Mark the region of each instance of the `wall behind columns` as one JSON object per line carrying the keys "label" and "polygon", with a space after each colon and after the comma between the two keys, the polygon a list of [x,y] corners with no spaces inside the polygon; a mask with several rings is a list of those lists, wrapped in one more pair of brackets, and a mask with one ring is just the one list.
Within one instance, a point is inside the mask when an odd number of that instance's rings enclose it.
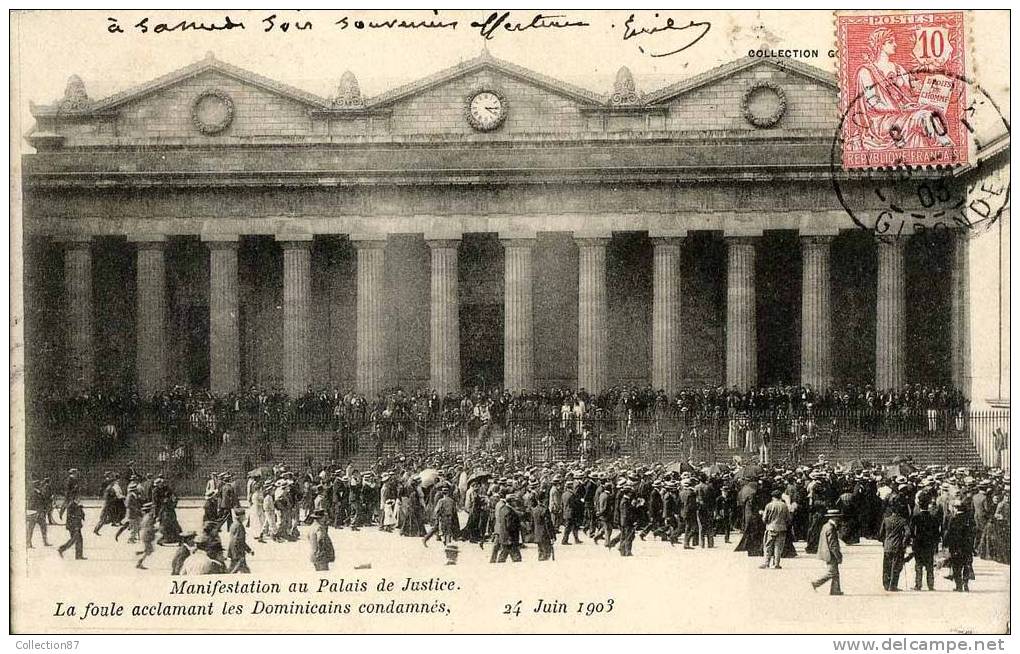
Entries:
{"label": "wall behind columns", "polygon": [[136,312],[135,296],[136,280],[135,269],[136,265],[133,248],[124,238],[110,237],[100,237],[93,244],[93,317],[95,382],[98,388],[127,390],[134,387],[134,363],[136,340],[135,318]]}
{"label": "wall behind columns", "polygon": [[855,229],[840,233],[833,241],[831,248],[832,287],[831,291],[832,325],[831,329],[833,377],[835,386],[844,385],[848,383],[873,384],[875,376],[876,298],[877,260],[874,237],[870,232]]}
{"label": "wall behind columns", "polygon": [[971,381],[969,392],[972,407],[976,409],[988,409],[991,403],[997,406],[1009,405],[1010,392],[1010,211],[1007,207],[995,224],[984,230],[969,234],[969,282],[971,361],[970,371]]}
{"label": "wall behind columns", "polygon": [[463,235],[458,253],[461,377],[463,387],[483,386],[487,388],[501,387],[503,382],[504,268],[504,251],[496,233],[468,233]]}
{"label": "wall behind columns", "polygon": [[267,389],[283,387],[283,278],[283,257],[282,250],[272,237],[266,236],[241,237],[238,255],[239,293],[240,369],[241,388],[254,385]]}
{"label": "wall behind columns", "polygon": [[616,232],[606,248],[606,273],[608,316],[607,382],[610,386],[621,384],[644,386],[651,382],[651,337],[653,284],[652,277],[653,246],[646,232]]}
{"label": "wall behind columns", "polygon": [[313,385],[346,390],[353,386],[355,373],[356,319],[356,254],[348,239],[337,236],[320,236],[315,239],[311,255],[311,297],[309,337],[310,371]]}
{"label": "wall behind columns", "polygon": [[719,385],[725,382],[726,248],[723,240],[709,231],[690,232],[681,251],[680,328],[681,335],[679,383],[683,386]]}
{"label": "wall behind columns", "polygon": [[65,322],[63,306],[63,258],[60,248],[47,238],[26,236],[23,242],[23,293],[25,350],[24,354],[27,421],[31,421],[32,399],[42,400],[47,393],[61,393],[63,389],[60,373],[63,369],[65,340],[64,333]]}
{"label": "wall behind columns", "polygon": [[559,232],[539,232],[533,253],[534,297],[534,351],[536,384],[539,388],[557,386],[573,388],[577,385],[578,317],[578,252],[571,233]]}
{"label": "wall behind columns", "polygon": [[171,238],[166,247],[166,265],[168,289],[168,327],[167,338],[168,384],[201,387],[209,384],[209,249],[197,237]]}
{"label": "wall behind columns", "polygon": [[905,310],[906,330],[904,347],[905,381],[911,383],[952,384],[951,343],[951,308],[950,289],[953,245],[948,231],[928,234],[916,234],[908,240],[905,252],[906,302]]}
{"label": "wall behind columns", "polygon": [[384,314],[388,330],[386,340],[388,378],[387,385],[400,386],[409,391],[427,387],[429,382],[430,318],[430,284],[431,264],[430,253],[422,234],[390,234],[385,251],[386,286]]}
{"label": "wall behind columns", "polygon": [[764,231],[758,243],[756,262],[756,311],[758,384],[763,385],[798,383],[800,378],[801,318],[802,257],[798,233],[791,230]]}

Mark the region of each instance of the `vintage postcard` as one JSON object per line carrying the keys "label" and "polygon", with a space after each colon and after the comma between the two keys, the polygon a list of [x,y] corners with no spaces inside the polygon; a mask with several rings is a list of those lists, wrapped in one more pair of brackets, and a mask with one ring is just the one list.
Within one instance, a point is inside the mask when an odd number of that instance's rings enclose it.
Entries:
{"label": "vintage postcard", "polygon": [[1008,11],[396,10],[112,10],[11,12],[11,631],[39,650],[53,634],[273,633],[390,634],[826,634],[836,648],[937,649],[941,640],[835,639],[838,634],[953,634],[974,649],[1000,649],[1010,628],[1010,19]]}

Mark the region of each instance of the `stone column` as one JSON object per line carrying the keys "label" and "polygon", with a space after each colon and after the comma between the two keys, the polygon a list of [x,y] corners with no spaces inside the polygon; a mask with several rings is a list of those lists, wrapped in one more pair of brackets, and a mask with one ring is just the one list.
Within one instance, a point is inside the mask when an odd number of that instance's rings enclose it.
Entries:
{"label": "stone column", "polygon": [[755,277],[755,237],[727,237],[728,264],[727,287],[726,368],[726,382],[728,386],[744,390],[754,387],[757,381],[756,308]]}
{"label": "stone column", "polygon": [[136,257],[136,382],[138,391],[144,398],[165,389],[167,376],[166,288],[165,236],[154,236],[148,237],[128,237],[135,242]]}
{"label": "stone column", "polygon": [[93,296],[91,239],[86,237],[65,241],[64,258],[64,301],[68,312],[67,331],[67,390],[72,393],[92,387],[94,374]]}
{"label": "stone column", "polygon": [[904,379],[903,367],[905,332],[905,319],[904,312],[905,302],[904,261],[905,237],[882,237],[877,243],[878,259],[876,329],[876,387],[879,391],[902,386]]}
{"label": "stone column", "polygon": [[960,231],[955,235],[953,254],[951,265],[951,338],[950,348],[951,352],[952,380],[954,387],[961,390],[969,397],[971,380],[970,367],[969,256],[969,241],[966,232]]}
{"label": "stone column", "polygon": [[501,241],[505,249],[504,264],[504,388],[516,393],[522,389],[534,389],[533,316],[533,248],[536,242],[534,238],[508,238]]}
{"label": "stone column", "polygon": [[238,313],[238,245],[237,236],[227,237],[233,240],[208,240],[207,245],[210,251],[210,337],[209,341],[210,359],[210,390],[215,394],[229,393],[238,390],[240,373],[240,359]]}
{"label": "stone column", "polygon": [[283,322],[283,355],[284,391],[293,398],[304,393],[308,386],[310,378],[310,355],[309,332],[311,248],[314,241],[310,235],[300,239],[290,236],[280,237],[284,255]]}
{"label": "stone column", "polygon": [[676,391],[679,377],[681,320],[680,313],[680,266],[681,238],[653,237],[653,308],[652,331],[652,385],[655,390],[663,389],[670,397]]}
{"label": "stone column", "polygon": [[357,252],[356,379],[356,391],[369,398],[375,398],[384,387],[386,378],[384,297],[385,289],[385,255],[386,237],[382,236],[374,239],[352,237],[352,242]]}
{"label": "stone column", "polygon": [[611,239],[607,237],[575,237],[579,250],[579,284],[578,299],[579,303],[578,348],[578,389],[582,388],[591,393],[599,393],[607,383],[607,356],[608,336],[606,276],[606,247]]}
{"label": "stone column", "polygon": [[430,360],[431,387],[441,395],[460,391],[460,356],[458,270],[458,251],[459,239],[426,239],[431,252]]}
{"label": "stone column", "polygon": [[828,389],[832,384],[830,280],[830,250],[833,236],[806,236],[801,238],[802,254],[801,357],[801,383],[819,391]]}

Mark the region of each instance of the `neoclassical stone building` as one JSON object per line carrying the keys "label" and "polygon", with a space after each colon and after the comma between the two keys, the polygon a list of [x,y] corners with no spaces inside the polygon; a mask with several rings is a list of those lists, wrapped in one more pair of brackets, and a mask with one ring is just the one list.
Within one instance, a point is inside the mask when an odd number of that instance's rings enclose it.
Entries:
{"label": "neoclassical stone building", "polygon": [[[374,97],[362,97],[354,74],[343,73],[333,97],[319,97],[208,56],[175,72],[103,99],[90,99],[82,81],[72,76],[62,101],[31,107],[37,123],[26,138],[36,152],[23,157],[27,373],[29,391],[134,387],[144,394],[179,383],[225,392],[255,384],[300,392],[310,386],[338,386],[372,394],[391,385],[449,391],[470,385],[534,388],[556,384],[599,390],[618,383],[648,384],[671,391],[688,384],[808,383],[816,387],[864,381],[891,388],[908,381],[972,385],[968,241],[943,232],[879,240],[853,222],[833,191],[832,144],[839,120],[835,79],[814,67],[792,61],[742,59],[658,90],[638,90],[626,68],[599,94],[485,55]],[[846,179],[843,188],[867,197],[866,182]]]}

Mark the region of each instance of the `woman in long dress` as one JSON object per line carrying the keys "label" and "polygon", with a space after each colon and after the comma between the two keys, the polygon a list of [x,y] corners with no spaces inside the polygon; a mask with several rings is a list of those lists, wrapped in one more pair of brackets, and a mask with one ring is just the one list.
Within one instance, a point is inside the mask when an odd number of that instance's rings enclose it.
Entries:
{"label": "woman in long dress", "polygon": [[760,488],[760,482],[753,481],[745,484],[738,494],[738,504],[743,510],[743,526],[742,537],[734,551],[738,552],[745,551],[749,557],[761,557],[764,553],[763,543],[765,528],[760,512],[764,507],[763,494]]}
{"label": "woman in long dress", "polygon": [[978,556],[983,559],[1006,564],[1010,564],[1010,503],[1009,496],[994,498],[996,507],[993,515],[983,531],[978,547]]}
{"label": "woman in long dress", "polygon": [[179,542],[182,530],[177,518],[176,511],[176,507],[178,499],[176,495],[170,495],[162,505],[160,517],[160,528],[161,536],[159,544],[175,544]]}
{"label": "woman in long dress", "polygon": [[407,484],[405,493],[401,501],[402,515],[401,536],[421,537],[425,535],[424,520],[424,506],[423,497],[420,491],[420,479],[412,478]]}

